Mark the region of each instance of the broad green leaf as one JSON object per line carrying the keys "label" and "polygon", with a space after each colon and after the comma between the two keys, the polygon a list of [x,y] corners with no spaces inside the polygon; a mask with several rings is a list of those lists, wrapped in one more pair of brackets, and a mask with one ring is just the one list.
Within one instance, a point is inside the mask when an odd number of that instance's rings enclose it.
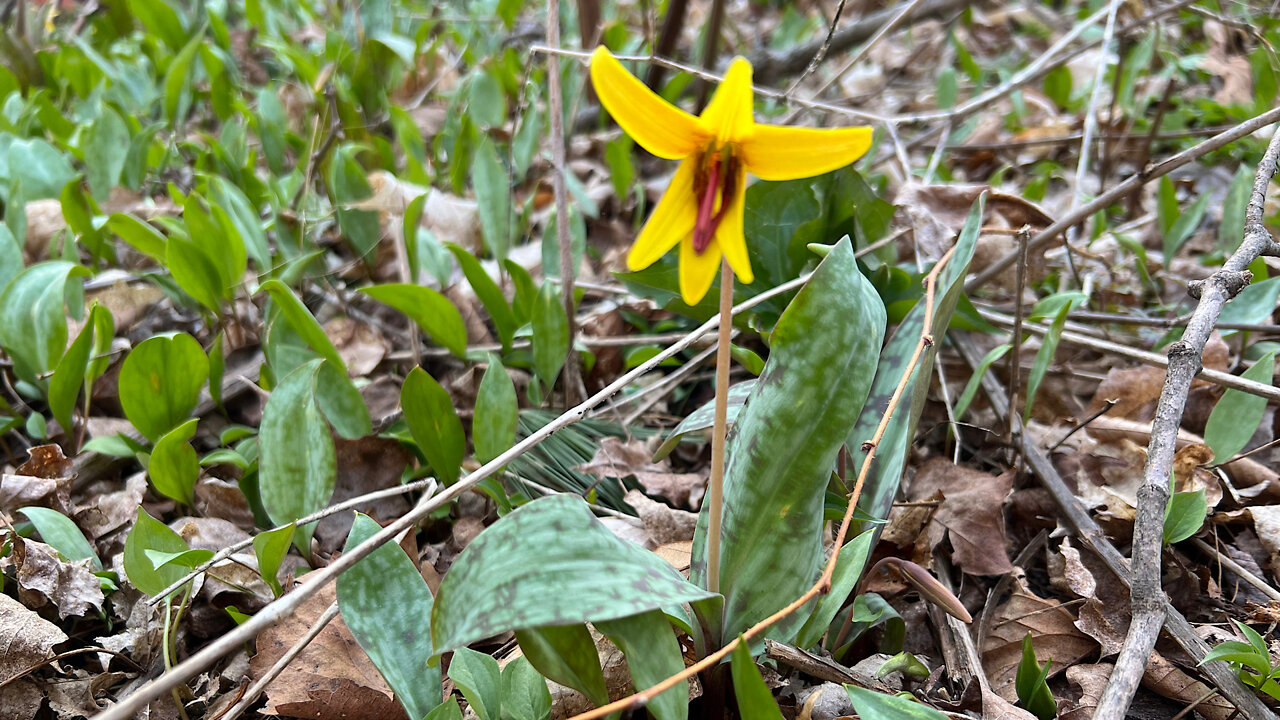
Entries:
{"label": "broad green leaf", "polygon": [[[859,511],[879,521],[886,520],[897,492],[918,421],[926,400],[934,361],[963,290],[963,283],[978,239],[986,196],[982,195],[972,206],[948,263],[939,274],[931,332],[934,342],[925,351],[912,373],[901,408],[892,417],[879,444],[876,458],[859,501]],[[924,322],[924,305],[921,301],[908,313],[890,338],[879,358],[875,381],[856,426],[847,439],[847,446],[855,451],[851,456],[861,461],[860,447],[872,438],[883,416],[884,409],[907,368],[905,364],[919,342]],[[853,532],[867,529],[866,524],[854,521]],[[881,525],[873,524],[878,538]]]}
{"label": "broad green leaf", "polygon": [[211,205],[201,196],[193,192],[186,199],[183,206],[183,220],[189,233],[191,245],[204,255],[217,272],[216,284],[217,294],[220,299],[230,299],[236,286],[240,283],[247,269],[247,252],[241,235],[225,211],[216,205]]}
{"label": "broad green leaf", "polygon": [[421,230],[420,223],[424,209],[429,193],[423,193],[414,198],[406,207],[402,220],[402,238],[409,268],[409,277],[412,282],[418,282],[422,265],[418,250],[418,235]]}
{"label": "broad green leaf", "polygon": [[155,336],[144,341],[132,350],[122,364],[118,381],[121,406],[130,422],[147,438],[153,442],[189,418],[197,404],[200,392],[208,376],[208,360],[197,341],[185,332],[167,336]]}
{"label": "broad green leaf", "polygon": [[1209,193],[1202,193],[1189,207],[1180,214],[1163,238],[1163,249],[1166,267],[1171,263],[1173,258],[1185,243],[1198,228],[1205,216],[1210,198]]}
{"label": "broad green leaf", "polygon": [[545,281],[537,296],[531,319],[533,334],[533,359],[536,372],[548,388],[554,385],[569,351],[569,322],[562,303],[560,294],[550,282]]}
{"label": "broad green leaf", "polygon": [[[85,382],[85,376],[94,337],[94,322],[87,322],[60,360],[50,380],[48,397],[50,410],[65,432],[74,432],[73,412],[81,389]],[[96,305],[91,312],[91,317],[100,312],[107,312],[102,306]]]}
{"label": "broad green leaf", "polygon": [[[893,607],[878,594],[864,591],[855,598],[850,615],[851,626],[844,642],[851,643],[869,629],[882,625],[886,627],[881,645],[881,652],[895,653],[901,650],[905,635],[905,622]],[[838,655],[844,647],[834,650]]]}
{"label": "broad green leaf", "polygon": [[437,655],[507,630],[609,620],[715,596],[683,579],[668,563],[635,545],[619,539],[594,518],[586,503],[576,497],[555,494],[529,502],[484,530],[457,559],[440,586],[431,620]]}
{"label": "broad green leaf", "polygon": [[530,321],[538,290],[529,271],[514,261],[509,259],[502,262],[514,289],[514,295],[511,305],[517,324],[522,325]]}
{"label": "broad green leaf", "polygon": [[502,670],[502,715],[504,720],[548,720],[551,710],[552,700],[546,681],[524,656],[519,656],[509,662]]}
{"label": "broad green leaf", "polygon": [[[312,360],[283,378],[271,393],[263,412],[260,433],[259,488],[262,504],[272,521],[279,525],[293,522],[324,508],[332,497],[336,476],[336,453],[330,430],[315,399],[314,390],[320,360]],[[309,555],[314,523],[298,527],[293,540],[305,556]]]}
{"label": "broad green leaf", "polygon": [[1023,413],[1024,423],[1030,418],[1039,387],[1052,363],[1064,329],[1068,314],[1081,299],[1074,296],[1070,302],[1061,305],[1048,329],[1043,336],[1027,380],[1026,398]]}
{"label": "broad green leaf", "polygon": [[127,536],[123,552],[123,568],[128,581],[145,594],[155,597],[165,589],[185,576],[187,572],[181,565],[167,565],[157,569],[147,554],[147,550],[165,553],[183,553],[189,549],[185,541],[175,532],[148,514],[143,508],[139,507],[134,525]]}
{"label": "broad green leaf", "polygon": [[463,720],[462,711],[456,699],[451,698],[427,715],[423,720]]}
{"label": "broad green leaf", "polygon": [[149,0],[128,0],[129,13],[140,21],[147,31],[165,43],[171,51],[177,52],[183,45],[187,37],[182,20],[175,8],[165,3],[156,3]]}
{"label": "broad green leaf", "polygon": [[498,663],[492,656],[463,647],[456,650],[450,663],[449,676],[467,700],[471,708],[481,720],[501,720],[502,696],[501,672]]}
{"label": "broad green leaf", "polygon": [[1071,70],[1064,65],[1060,65],[1045,75],[1043,82],[1046,95],[1058,105],[1058,107],[1065,110],[1069,108],[1073,86],[1073,80]]}
{"label": "broad green leaf", "polygon": [[[875,289],[860,271],[847,237],[833,247],[781,316],[770,337],[770,357],[746,405],[737,415],[734,432],[728,443],[724,482],[723,537],[733,539],[722,546],[719,586],[725,598],[724,637],[735,635],[794,600],[818,578],[826,558],[821,539],[827,485],[839,451],[859,414],[876,370],[865,359],[879,355],[886,321],[884,307]],[[704,584],[707,515],[705,506],[694,538],[692,581]],[[771,629],[771,636],[790,643],[806,617],[798,613]]]}
{"label": "broad green leaf", "polygon": [[743,720],[782,720],[782,715],[771,692],[764,682],[760,672],[748,648],[748,643],[739,636],[740,641],[732,652],[731,673],[737,704]]}
{"label": "broad green leaf", "polygon": [[95,304],[90,313],[90,322],[94,327],[94,338],[90,358],[85,371],[84,381],[88,392],[96,380],[104,375],[112,362],[111,354],[111,348],[115,333],[115,325],[113,316],[106,307]]}
{"label": "broad green leaf", "polygon": [[505,349],[509,348],[515,332],[518,327],[515,317],[501,290],[480,264],[476,257],[460,247],[451,244],[447,247],[453,254],[473,290],[489,314],[501,343]]}
{"label": "broad green leaf", "polygon": [[12,361],[14,374],[20,379],[37,386],[44,385],[41,376],[53,369],[64,353],[67,343],[66,299],[68,292],[68,282],[71,277],[87,275],[88,269],[70,262],[52,261],[32,265],[16,276],[0,294],[0,343]]}
{"label": "broad green leaf", "polygon": [[436,343],[460,358],[465,356],[467,341],[466,327],[460,312],[443,294],[425,286],[406,284],[386,284],[364,288],[360,290],[377,300],[395,308],[413,320],[424,333]]}
{"label": "broad green leaf", "polygon": [[520,630],[516,630],[516,638],[524,655],[541,674],[554,681],[580,691],[597,706],[608,703],[609,699],[597,650],[590,633],[583,623],[558,625]]}
{"label": "broad green leaf", "polygon": [[196,430],[198,419],[192,418],[160,437],[152,451],[148,467],[148,475],[155,489],[164,496],[189,506],[194,505],[194,488],[199,475],[200,467],[196,452],[189,442]]}
{"label": "broad green leaf", "polygon": [[[1215,406],[1208,419],[1204,433],[1204,442],[1213,450],[1216,461],[1225,462],[1244,449],[1262,422],[1266,409],[1266,399],[1238,390],[1228,389]],[[1264,356],[1242,374],[1243,378],[1271,386],[1273,380],[1276,352],[1272,351]]]}
{"label": "broad green leaf", "polygon": [[296,528],[294,522],[276,529],[261,532],[253,538],[253,546],[261,577],[271,590],[274,597],[278,597],[284,593],[278,578],[278,572],[291,544]]}
{"label": "broad green leaf", "polygon": [[1218,248],[1224,256],[1228,256],[1235,251],[1243,240],[1245,211],[1252,188],[1254,173],[1251,167],[1242,164],[1234,175],[1223,202],[1221,221],[1218,228],[1217,241]]}
{"label": "broad green leaf", "polygon": [[500,455],[515,444],[519,409],[514,384],[497,355],[490,355],[488,366],[478,389],[472,426],[473,442],[477,459],[482,463],[486,463]]}
{"label": "broad green leaf", "polygon": [[1166,509],[1163,528],[1163,538],[1166,545],[1178,543],[1194,535],[1203,526],[1208,510],[1208,506],[1204,489],[1193,491],[1173,493]]}
{"label": "broad green leaf", "polygon": [[315,393],[317,402],[324,415],[341,437],[348,439],[359,439],[372,433],[372,421],[362,394],[344,369],[325,360],[318,371]]}
{"label": "broad green leaf", "polygon": [[[653,686],[684,669],[683,657],[673,629],[662,611],[653,610],[633,616],[595,623],[596,629],[608,636],[623,653],[635,687],[640,690]],[[658,720],[682,720],[688,717],[688,683],[681,683],[657,696],[646,705],[646,709]]]}
{"label": "broad green leaf", "polygon": [[115,213],[108,218],[106,227],[138,251],[159,262],[164,264],[167,254],[167,238],[149,224],[131,215],[120,213]]}
{"label": "broad green leaf", "polygon": [[818,642],[857,585],[869,554],[874,533],[868,529],[848,542],[841,548],[832,580],[830,591],[821,598],[813,612],[805,622],[797,637],[797,645],[803,649],[807,649]]}
{"label": "broad green leaf", "polygon": [[371,197],[372,191],[363,169],[355,157],[355,148],[349,144],[336,149],[330,161],[330,185],[341,231],[360,257],[369,257],[381,238],[381,229],[377,212],[363,209],[358,209],[350,206]]}
{"label": "broad green leaf", "polygon": [[[442,695],[440,669],[426,664],[432,653],[430,630],[427,620],[430,616],[433,596],[415,564],[397,543],[384,544],[338,577],[337,584],[338,602],[342,616],[361,648],[366,652],[390,687],[410,718],[422,718],[441,704]],[[376,534],[382,528],[367,516],[357,513],[346,543],[346,552]]]}
{"label": "broad green leaf", "polygon": [[1011,344],[1005,343],[990,350],[980,361],[955,404],[954,414],[957,419],[962,418],[975,396],[984,375],[993,364],[1004,356],[1011,348]]}
{"label": "broad green leaf", "polygon": [[500,126],[506,121],[507,111],[505,94],[499,81],[491,73],[481,69],[473,75],[469,88],[468,107],[473,122],[483,128]]}
{"label": "broad green leaf", "polygon": [[948,720],[948,716],[937,710],[913,700],[896,695],[889,695],[866,689],[853,685],[845,684],[845,688],[856,711],[863,720]]}
{"label": "broad green leaf", "polygon": [[1033,648],[1032,635],[1029,631],[1022,641],[1022,657],[1017,667],[1015,682],[1015,690],[1020,705],[1042,720],[1051,720],[1057,716],[1057,707],[1051,691],[1046,682],[1050,663],[1046,662],[1043,667],[1039,664]]}
{"label": "broad green leaf", "polygon": [[170,63],[167,69],[163,80],[165,117],[171,126],[177,123],[183,91],[187,89],[192,63],[203,40],[203,30],[191,38]]}
{"label": "broad green leaf", "polygon": [[270,247],[258,213],[248,198],[240,188],[220,176],[213,175],[208,177],[208,198],[211,203],[225,212],[229,221],[235,228],[248,255],[253,258],[255,264],[260,271],[266,271],[272,268]]}
{"label": "broad green leaf", "polygon": [[0,224],[0,289],[5,286],[24,269],[23,249],[15,238],[7,225]]}
{"label": "broad green leaf", "polygon": [[445,485],[450,485],[458,479],[462,460],[465,454],[465,434],[448,392],[425,371],[415,367],[404,380],[401,393],[401,400],[404,416],[412,436],[434,471]]}
{"label": "broad green leaf", "polygon": [[1247,625],[1233,618],[1233,622],[1246,638],[1251,646],[1260,656],[1269,657],[1269,651],[1267,643],[1260,634]]}
{"label": "broad green leaf", "polygon": [[[668,456],[680,442],[689,439],[689,435],[696,434],[696,439],[705,441],[710,437],[705,431],[714,426],[715,401],[713,398],[684,418],[669,434],[653,455],[656,462]],[[755,388],[756,380],[752,379],[740,382],[730,386],[726,401],[729,426],[734,425],[738,413]]]}
{"label": "broad green leaf", "polygon": [[151,562],[156,570],[160,570],[170,566],[180,567],[190,569],[208,561],[214,556],[214,552],[207,549],[190,549],[179,552],[166,552],[157,550],[147,549],[143,553]]}
{"label": "broad green leaf", "polygon": [[1280,277],[1275,277],[1248,285],[1224,306],[1218,320],[1219,323],[1238,323],[1251,324],[1264,323],[1275,310],[1280,296]]}
{"label": "broad green leaf", "polygon": [[[7,146],[6,157],[11,181],[21,183],[22,199],[27,202],[49,198],[58,198],[62,190],[76,175],[66,155],[42,138],[15,139]],[[25,235],[14,231],[15,236]],[[14,198],[7,198],[11,203]]]}
{"label": "broad green leaf", "polygon": [[88,560],[100,571],[103,567],[93,548],[77,525],[68,517],[54,510],[41,507],[26,507],[18,510],[25,515],[39,533],[43,541],[69,561]]}
{"label": "broad green leaf", "polygon": [[273,279],[262,283],[258,290],[267,292],[290,326],[313,350],[330,363],[346,372],[346,367],[339,353],[312,314],[291,290],[281,282]]}
{"label": "broad green leaf", "polygon": [[509,176],[491,139],[486,134],[475,148],[472,166],[472,181],[479,209],[482,235],[486,246],[494,258],[501,260],[506,258],[510,247],[512,230],[512,196]]}
{"label": "broad green leaf", "polygon": [[107,198],[111,189],[118,182],[128,152],[130,138],[128,128],[118,113],[109,106],[103,106],[101,115],[83,131],[80,140],[80,147],[83,153],[88,184],[95,199],[102,201]]}

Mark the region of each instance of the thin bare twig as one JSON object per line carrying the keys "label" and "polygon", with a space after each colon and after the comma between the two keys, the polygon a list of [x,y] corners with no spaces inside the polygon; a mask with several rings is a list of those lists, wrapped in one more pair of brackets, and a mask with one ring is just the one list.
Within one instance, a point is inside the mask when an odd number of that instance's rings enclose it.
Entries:
{"label": "thin bare twig", "polygon": [[320,616],[308,629],[265,674],[250,686],[239,701],[216,720],[235,720],[253,704],[270,683],[276,679],[288,666],[320,633],[339,613],[338,603],[334,602],[328,606]]}
{"label": "thin bare twig", "polygon": [[[569,214],[565,173],[569,171],[566,165],[566,151],[563,124],[563,104],[559,56],[548,54],[548,97],[553,175],[553,188],[556,211],[556,224],[562,299],[568,323],[568,349],[563,372],[565,405],[566,409],[576,404],[579,387],[582,383],[581,368],[574,340],[576,333],[574,286],[575,270],[573,266]],[[546,43],[553,47],[559,47],[560,27],[559,0],[547,0]]]}
{"label": "thin bare twig", "polygon": [[1199,300],[1181,340],[1170,345],[1168,371],[1154,417],[1143,479],[1137,494],[1137,510],[1132,551],[1132,618],[1128,633],[1096,711],[1096,717],[1119,717],[1125,713],[1136,691],[1164,622],[1167,600],[1160,582],[1164,515],[1169,498],[1169,483],[1178,432],[1192,381],[1201,368],[1203,351],[1224,305],[1247,286],[1252,277],[1247,268],[1259,255],[1280,255],[1280,248],[1263,225],[1265,195],[1280,160],[1280,132],[1274,133],[1256,173],[1252,194],[1246,209],[1243,242],[1219,270],[1205,280],[1190,283],[1188,291]]}

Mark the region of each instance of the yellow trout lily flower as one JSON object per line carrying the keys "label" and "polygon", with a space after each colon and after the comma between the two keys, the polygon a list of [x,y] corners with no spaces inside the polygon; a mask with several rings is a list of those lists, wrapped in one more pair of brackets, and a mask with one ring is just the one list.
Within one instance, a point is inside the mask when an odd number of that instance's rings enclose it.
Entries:
{"label": "yellow trout lily flower", "polygon": [[651,91],[603,47],[596,48],[590,62],[590,76],[599,100],[621,128],[647,151],[661,158],[682,160],[670,184],[630,251],[626,262],[632,271],[644,269],[680,243],[679,284],[684,301],[693,306],[705,296],[724,257],[740,281],[751,284],[753,277],[743,231],[744,201],[747,172],[763,180],[786,180],[816,176],[846,166],[864,154],[871,144],[872,130],[866,127],[823,129],[787,127],[755,123],[753,116],[752,66],[743,57],[736,58],[701,116],[688,114]]}

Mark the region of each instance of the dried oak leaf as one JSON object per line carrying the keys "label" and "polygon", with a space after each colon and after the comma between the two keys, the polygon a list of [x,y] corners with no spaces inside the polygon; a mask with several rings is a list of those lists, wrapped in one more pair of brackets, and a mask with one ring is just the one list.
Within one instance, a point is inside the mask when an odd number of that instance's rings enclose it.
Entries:
{"label": "dried oak leaf", "polygon": [[608,437],[602,441],[592,460],[573,469],[601,478],[624,478],[633,475],[648,494],[663,497],[676,506],[694,509],[699,507],[705,488],[706,479],[698,473],[673,473],[666,462],[652,463],[653,449],[642,441]]}
{"label": "dried oak leaf", "polygon": [[[0,678],[7,680],[53,655],[52,647],[69,639],[58,627],[8,596],[0,594]],[[0,720],[31,720],[39,711],[44,695],[36,684],[25,678],[12,681],[0,688]]]}
{"label": "dried oak leaf", "polygon": [[1066,538],[1057,553],[1050,554],[1048,565],[1051,581],[1056,589],[1086,600],[1080,609],[1076,627],[1097,641],[1102,648],[1101,657],[1105,658],[1118,653],[1126,636],[1131,617],[1128,590],[1103,564],[1098,558],[1090,553],[1080,553]]}
{"label": "dried oak leaf", "polygon": [[[325,627],[267,688],[265,714],[317,720],[394,720],[407,717],[389,687],[360,647],[341,618],[337,616]],[[278,624],[262,632],[257,639],[257,654],[249,661],[252,678],[259,679],[307,632],[329,605],[336,601],[336,586],[328,585],[301,605],[298,610]]]}
{"label": "dried oak leaf", "polygon": [[[1109,400],[1116,400],[1117,404],[1108,411],[1107,418],[1123,418],[1137,420],[1149,420],[1163,388],[1166,372],[1163,367],[1139,366],[1128,368],[1113,368],[1098,386],[1088,408],[1091,413],[1101,410]],[[1206,344],[1203,356],[1203,365],[1205,369],[1228,370],[1230,351],[1219,333],[1215,331]],[[1209,388],[1209,382],[1198,378],[1193,381],[1193,389]]]}
{"label": "dried oak leaf", "polygon": [[1016,700],[1014,681],[1018,665],[1022,657],[1022,642],[1027,633],[1031,633],[1038,662],[1043,663],[1053,660],[1050,670],[1051,677],[1080,660],[1097,652],[1097,643],[1082,633],[1074,624],[1075,620],[1070,611],[1055,600],[1041,598],[1032,593],[1019,573],[1015,580],[1014,589],[1009,598],[994,611],[991,620],[990,630],[981,643],[982,661],[993,690],[1011,703]]}
{"label": "dried oak leaf", "polygon": [[82,499],[78,493],[73,518],[90,540],[97,540],[111,532],[131,524],[136,516],[148,486],[146,473],[140,472],[131,476],[122,483],[117,481],[96,481],[84,490]]}
{"label": "dried oak leaf", "polygon": [[1164,697],[1172,699],[1188,705],[1200,701],[1195,711],[1209,720],[1227,720],[1235,715],[1235,708],[1224,698],[1218,694],[1207,697],[1210,689],[1203,683],[1189,676],[1158,652],[1153,651],[1146,666],[1142,680],[1142,686]]}
{"label": "dried oak leaf", "polygon": [[954,550],[953,558],[966,572],[975,575],[1001,575],[1014,570],[1005,551],[1006,541],[1003,517],[1003,503],[1011,492],[1013,475],[1009,473],[997,476],[956,465],[942,458],[935,458],[927,463],[910,482],[907,492],[912,501],[925,500],[940,491],[945,496],[928,529],[930,543],[935,548],[948,535]]}
{"label": "dried oak leaf", "polygon": [[1059,720],[1091,720],[1100,698],[1114,668],[1109,662],[1100,664],[1080,664],[1067,668],[1066,677],[1072,687],[1078,691],[1078,697],[1068,702],[1068,707],[1059,713]]}
{"label": "dried oak leaf", "polygon": [[65,513],[69,506],[69,496],[74,475],[72,461],[66,458],[58,444],[35,446],[29,450],[29,459],[17,468],[13,474],[0,474],[0,510],[14,510],[33,505],[48,507]]}
{"label": "dried oak leaf", "polygon": [[625,501],[634,508],[654,544],[660,546],[675,542],[692,541],[698,518],[697,514],[672,508],[662,503],[653,500],[637,490],[631,490],[625,497]]}

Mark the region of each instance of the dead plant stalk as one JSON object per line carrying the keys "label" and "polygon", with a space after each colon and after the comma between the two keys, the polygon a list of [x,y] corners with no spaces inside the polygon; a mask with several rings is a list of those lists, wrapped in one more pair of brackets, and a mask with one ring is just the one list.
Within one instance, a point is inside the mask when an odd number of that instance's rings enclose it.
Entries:
{"label": "dead plant stalk", "polygon": [[618,711],[641,708],[657,696],[716,664],[734,650],[740,642],[748,642],[816,597],[828,593],[840,549],[844,542],[865,481],[875,457],[877,448],[909,383],[914,370],[924,352],[934,341],[931,331],[935,291],[938,275],[950,259],[954,251],[954,246],[938,262],[926,277],[925,308],[922,333],[914,351],[903,370],[902,378],[891,396],[881,420],[872,438],[863,447],[866,452],[828,561],[821,576],[813,586],[798,598],[773,614],[757,623],[713,653],[676,674],[645,690],[573,717],[568,720],[594,720]]}
{"label": "dead plant stalk", "polygon": [[1275,132],[1259,165],[1245,215],[1243,243],[1207,280],[1189,283],[1188,292],[1199,299],[1181,340],[1169,346],[1168,370],[1154,417],[1142,483],[1137,492],[1138,503],[1131,556],[1132,578],[1132,622],[1110,678],[1097,707],[1095,718],[1121,717],[1130,705],[1166,617],[1166,598],[1160,583],[1164,516],[1169,497],[1169,482],[1178,433],[1192,381],[1202,368],[1202,353],[1225,303],[1247,287],[1253,275],[1246,268],[1261,255],[1280,255],[1280,248],[1263,225],[1265,194],[1280,161],[1280,132]]}

